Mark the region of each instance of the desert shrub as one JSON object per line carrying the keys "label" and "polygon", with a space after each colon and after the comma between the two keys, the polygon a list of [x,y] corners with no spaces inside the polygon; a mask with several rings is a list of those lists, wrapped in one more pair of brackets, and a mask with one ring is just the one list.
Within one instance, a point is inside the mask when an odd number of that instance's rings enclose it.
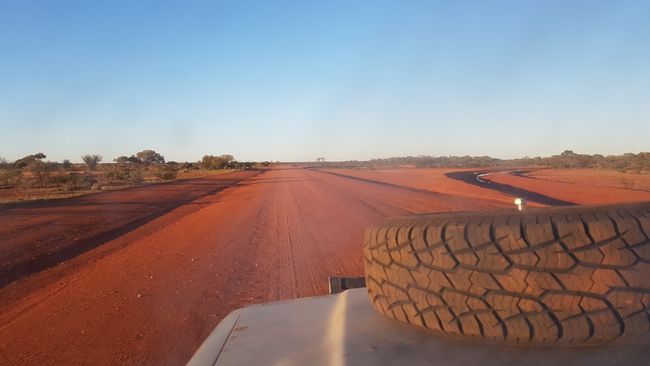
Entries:
{"label": "desert shrub", "polygon": [[47,162],[43,162],[44,166],[47,171],[53,171],[58,170],[62,168],[62,164],[58,162],[57,162],[45,161]]}
{"label": "desert shrub", "polygon": [[123,155],[118,157],[114,159],[114,162],[121,164],[131,163],[134,164],[165,164],[165,158],[160,154],[153,150],[144,150],[130,156]]}
{"label": "desert shrub", "polygon": [[138,168],[134,168],[129,171],[127,175],[126,180],[129,184],[138,184],[142,183],[144,179],[142,170]]}
{"label": "desert shrub", "polygon": [[69,159],[64,159],[61,164],[61,167],[67,170],[72,168],[72,164]]}
{"label": "desert shrub", "polygon": [[230,167],[234,169],[251,169],[255,167],[256,163],[252,162],[239,162],[235,161],[230,164]]}
{"label": "desert shrub", "polygon": [[139,166],[135,165],[127,164],[118,164],[107,169],[104,175],[105,178],[112,181],[115,181],[126,184],[140,184],[143,180],[143,175],[142,170]]}
{"label": "desert shrub", "polygon": [[167,164],[163,165],[161,165],[157,167],[156,166],[155,176],[160,179],[165,180],[172,180],[176,178],[177,176],[177,170],[175,166]]}
{"label": "desert shrub", "polygon": [[226,168],[233,169],[251,169],[255,166],[255,162],[241,162],[234,160],[227,164]]}
{"label": "desert shrub", "polygon": [[117,158],[113,159],[114,162],[120,164],[128,163],[128,157],[123,155],[124,156],[115,157]]}
{"label": "desert shrub", "polygon": [[186,162],[180,164],[180,168],[186,171],[193,170],[197,170],[201,168],[200,163],[192,163]]}
{"label": "desert shrub", "polygon": [[127,164],[125,163],[140,164],[144,162],[134,155],[128,156],[128,157],[123,155],[118,157],[114,159],[114,163],[115,162],[119,164]]}
{"label": "desert shrub", "polygon": [[32,172],[35,179],[38,187],[43,187],[47,185],[50,179],[50,175],[47,169],[46,164],[39,160],[33,160],[26,168],[28,171]]}
{"label": "desert shrub", "polygon": [[103,177],[107,179],[114,180],[124,180],[124,178],[128,172],[128,167],[127,167],[123,165],[110,165],[104,172]]}
{"label": "desert shrub", "polygon": [[201,164],[204,169],[214,170],[228,168],[230,164],[234,161],[234,157],[231,155],[223,155],[219,156],[209,155],[204,155],[201,161]]}
{"label": "desert shrub", "polygon": [[4,158],[1,158],[0,156],[0,169],[6,169],[10,167],[10,163]]}
{"label": "desert shrub", "polygon": [[65,186],[68,181],[68,175],[62,174],[58,175],[53,175],[49,177],[49,179],[48,183],[52,185],[59,186]]}
{"label": "desert shrub", "polygon": [[6,167],[0,170],[0,186],[11,187],[15,187],[21,184],[21,176],[20,172],[12,167]]}
{"label": "desert shrub", "polygon": [[97,187],[98,181],[98,179],[94,176],[90,174],[79,174],[77,173],[80,178],[75,178],[75,183],[78,187],[83,188],[93,188]]}
{"label": "desert shrub", "polygon": [[54,185],[59,187],[63,187],[67,191],[73,191],[83,189],[88,189],[97,183],[96,178],[89,174],[82,174],[73,172],[69,174],[63,174],[53,175],[49,177],[49,185]]}
{"label": "desert shrub", "polygon": [[81,157],[84,162],[88,168],[88,169],[93,170],[95,170],[98,164],[102,160],[102,156],[98,155],[95,155],[87,154]]}
{"label": "desert shrub", "polygon": [[129,167],[125,165],[119,164],[121,165],[110,166],[104,173],[104,178],[108,179],[109,180],[114,180],[121,181],[126,180],[126,176],[128,175]]}

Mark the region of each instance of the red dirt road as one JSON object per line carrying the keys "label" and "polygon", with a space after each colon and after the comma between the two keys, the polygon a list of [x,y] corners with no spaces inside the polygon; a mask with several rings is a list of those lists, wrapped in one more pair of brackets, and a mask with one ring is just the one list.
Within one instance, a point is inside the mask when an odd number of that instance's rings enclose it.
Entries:
{"label": "red dirt road", "polygon": [[185,206],[184,214],[199,209],[201,205],[187,205],[193,201],[204,196],[213,194],[239,181],[260,173],[260,171],[243,171],[229,174],[214,175],[196,179],[175,181],[167,183],[142,186],[67,199],[22,203],[0,206],[0,287],[23,277],[64,261],[119,237],[148,222],[167,213],[180,206]]}
{"label": "red dirt road", "polygon": [[[0,290],[0,297],[13,290],[12,301],[0,310],[0,363],[8,364],[184,364],[217,323],[230,311],[248,304],[326,293],[328,275],[362,275],[361,244],[364,227],[384,217],[417,212],[485,209],[505,206],[501,202],[425,192],[343,177],[305,169],[273,169],[242,181],[231,187],[180,206],[149,222],[61,265],[47,269]],[[113,247],[100,257],[92,253]],[[14,294],[25,288],[22,298]]]}
{"label": "red dirt road", "polygon": [[477,170],[473,168],[400,168],[398,169],[326,169],[325,171],[333,172],[363,179],[368,179],[411,188],[467,197],[472,197],[478,199],[496,200],[508,204],[512,204],[512,197],[503,193],[466,184],[462,184],[444,175],[450,172],[465,171],[472,172]]}

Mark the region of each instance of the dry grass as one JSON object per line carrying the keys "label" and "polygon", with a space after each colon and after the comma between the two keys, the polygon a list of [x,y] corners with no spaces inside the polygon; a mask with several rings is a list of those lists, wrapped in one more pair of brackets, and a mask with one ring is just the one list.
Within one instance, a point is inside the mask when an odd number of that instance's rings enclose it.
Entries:
{"label": "dry grass", "polygon": [[91,190],[83,190],[71,192],[67,192],[56,188],[32,188],[28,189],[16,188],[5,188],[0,190],[0,204],[5,204],[17,202],[26,202],[44,200],[60,199],[80,196],[96,192]]}

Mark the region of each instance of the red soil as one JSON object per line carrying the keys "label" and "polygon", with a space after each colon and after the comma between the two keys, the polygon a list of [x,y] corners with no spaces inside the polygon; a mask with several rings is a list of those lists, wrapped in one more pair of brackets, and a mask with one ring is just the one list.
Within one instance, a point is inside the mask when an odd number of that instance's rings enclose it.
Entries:
{"label": "red soil", "polygon": [[[327,293],[327,276],[338,275],[357,276],[362,275],[361,246],[364,227],[387,216],[434,211],[475,210],[512,206],[511,197],[444,177],[441,169],[387,171],[331,171],[363,177],[366,181],[311,170],[277,168],[256,175],[246,172],[131,190],[105,193],[61,201],[20,206],[0,210],[0,256],[3,265],[23,263],[28,253],[61,252],[78,238],[86,245],[62,264],[44,269],[4,286],[0,293],[0,364],[184,364],[218,322],[233,309],[251,304]],[[210,191],[225,186],[229,187],[219,192]]]}
{"label": "red soil", "polygon": [[[529,177],[506,174],[495,174],[484,177],[484,179],[498,183],[511,185],[558,199],[572,202],[578,204],[599,204],[646,201],[650,201],[650,191],[624,189],[616,186],[616,172],[595,170],[581,170],[575,171],[567,170],[560,175],[564,181],[558,181],[552,171],[544,171],[528,173]],[[630,174],[618,173],[620,177],[629,179]],[[647,176],[637,175],[637,179],[641,180]]]}
{"label": "red soil", "polygon": [[365,169],[361,170],[357,169],[338,169],[324,170],[360,178],[373,180],[397,185],[447,194],[475,198],[483,200],[492,200],[512,205],[513,198],[508,195],[503,193],[466,184],[461,183],[453,179],[446,177],[445,173],[460,171],[476,171],[476,169],[444,168],[402,168],[400,169]]}
{"label": "red soil", "polygon": [[629,173],[612,170],[598,169],[541,169],[527,173],[526,176],[559,182],[594,185],[606,187],[646,191],[650,191],[650,173]]}
{"label": "red soil", "polygon": [[[0,316],[0,360],[5,364],[28,363],[66,364],[183,364],[211,330],[228,312],[248,304],[327,293],[327,276],[337,275],[362,276],[361,246],[363,232],[366,226],[386,216],[429,211],[484,209],[502,206],[498,203],[454,196],[430,194],[365,182],[304,169],[274,169],[246,180],[217,194],[209,195],[182,206],[64,264],[33,275],[0,290],[0,295],[25,289],[22,297],[5,306]],[[33,227],[36,238],[43,235],[43,231],[61,221],[52,217]],[[92,253],[107,247],[116,247],[99,258],[92,257]],[[30,208],[34,220],[39,220],[39,207]],[[121,211],[108,209],[105,213],[107,218]],[[162,198],[171,192],[160,191],[152,194]],[[83,215],[87,206],[79,206],[75,212]],[[187,205],[201,208],[188,213]],[[8,214],[5,210],[0,216],[5,221]]]}
{"label": "red soil", "polygon": [[37,202],[22,203],[0,206],[0,215],[2,222],[0,229],[0,285],[4,285],[12,276],[28,274],[44,266],[55,264],[117,237],[180,206],[229,186],[239,180],[250,177],[259,172],[247,171],[190,180],[185,180],[89,195],[74,198]]}

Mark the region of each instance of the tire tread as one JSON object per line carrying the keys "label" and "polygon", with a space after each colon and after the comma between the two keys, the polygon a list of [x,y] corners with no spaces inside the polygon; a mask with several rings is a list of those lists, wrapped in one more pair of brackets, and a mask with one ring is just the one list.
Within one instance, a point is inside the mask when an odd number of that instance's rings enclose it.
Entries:
{"label": "tire tread", "polygon": [[373,307],[384,315],[434,331],[460,336],[516,343],[572,344],[608,342],[650,334],[650,203],[637,204],[549,210],[501,215],[413,216],[391,220],[368,230],[365,237],[364,252],[367,285]]}

